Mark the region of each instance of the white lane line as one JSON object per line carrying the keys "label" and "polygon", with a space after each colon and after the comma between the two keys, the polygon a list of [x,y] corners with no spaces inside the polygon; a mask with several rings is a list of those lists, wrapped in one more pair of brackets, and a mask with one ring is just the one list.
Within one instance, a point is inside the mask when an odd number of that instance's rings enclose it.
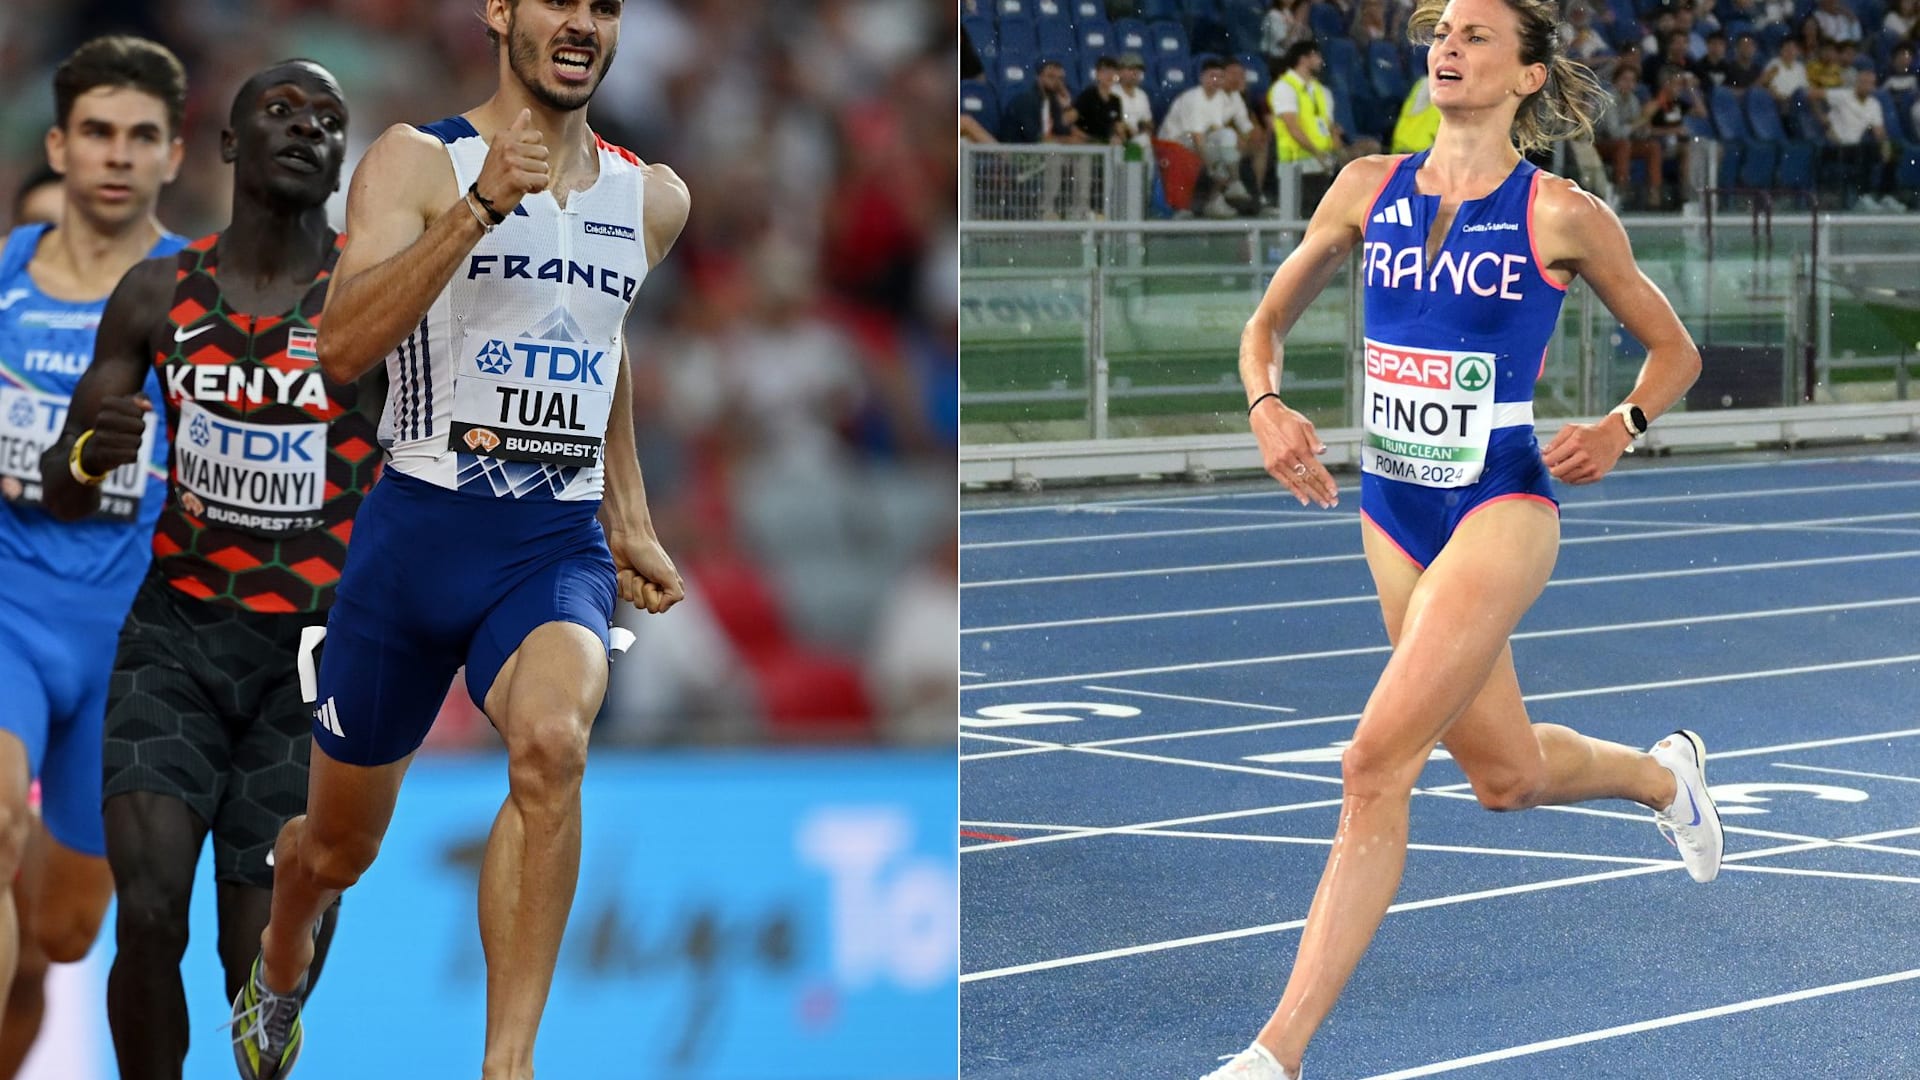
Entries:
{"label": "white lane line", "polygon": [[[1301,653],[1287,653],[1135,668],[996,681],[961,687],[965,691],[1078,682],[1287,663],[1391,653],[1391,646],[1385,644]],[[1920,597],[1903,597],[1875,600],[1662,619],[1520,632],[1510,635],[1509,641],[1545,640],[1591,634],[1704,625],[1723,622],[1823,614],[1920,604]]]}
{"label": "white lane line", "polygon": [[1372,1076],[1367,1080],[1409,1080],[1598,1041],[1816,998],[1913,980],[1920,977],[1920,967],[1906,971],[1815,987],[1625,1024],[1526,1044]]}
{"label": "white lane line", "polygon": [[1006,743],[1035,748],[1055,749],[1064,748],[1063,743],[1012,736],[990,734],[962,729],[958,733],[960,737],[985,741]]}
{"label": "white lane line", "polygon": [[[961,629],[961,636],[1189,617],[1201,617],[1352,604],[1377,605],[1377,595],[1371,591],[1347,596],[1181,610],[1159,611],[1032,622]],[[1657,580],[1723,574],[1781,570],[1916,558],[1920,556],[1920,548],[1899,551],[1719,565],[1676,569],[1553,579],[1546,584],[1548,588]]]}
{"label": "white lane line", "polygon": [[1078,828],[1070,832],[1005,841],[994,845],[996,849],[1124,833],[1134,830],[1197,824],[1290,812],[1296,810],[1338,807],[1344,800],[1335,798],[1199,815],[1119,826]]}
{"label": "white lane line", "polygon": [[972,677],[974,678],[985,677],[985,673],[981,672],[961,669],[957,673],[964,677]]}
{"label": "white lane line", "polygon": [[1864,778],[1871,778],[1912,783],[1920,783],[1920,778],[1900,775],[1789,763],[1774,762],[1772,767]]}
{"label": "white lane line", "polygon": [[[1692,465],[1663,465],[1616,470],[1607,477],[1608,481],[1653,479],[1680,474],[1721,472],[1839,464],[1848,465],[1864,463],[1920,467],[1920,455],[1875,455],[1867,457],[1836,456],[1774,461],[1732,462]],[[1028,506],[982,508],[962,511],[964,516],[991,516],[1056,511],[1063,507],[1092,506],[1117,509],[1179,502],[1251,499],[1280,499],[1285,493],[1277,488],[1270,489],[1204,494],[1113,499],[1092,503],[1047,503]],[[1823,492],[1842,492],[1856,489],[1861,484],[1841,484],[1811,489]],[[1354,489],[1342,488],[1343,493]]]}
{"label": "white lane line", "polygon": [[[1593,862],[1625,865],[1670,867],[1682,864],[1675,860],[1602,855],[1582,853],[1437,844],[1410,842],[1406,849],[1413,851]],[[1113,830],[1117,835],[1150,836],[1269,843],[1302,846],[1331,847],[1334,839],[1267,834],[1216,832],[1163,828],[1136,828]]]}
{"label": "white lane line", "polygon": [[[961,983],[982,981],[1212,943],[1299,929],[1305,925],[1305,918],[1136,945],[992,969],[963,973],[958,977]],[[1629,868],[1555,879],[1396,904],[1389,907],[1388,915],[1575,885],[1668,871],[1678,868],[1678,863]]]}
{"label": "white lane line", "polygon": [[[1009,587],[1205,573],[1284,566],[1301,566],[1364,561],[1364,552],[1349,552],[1342,554],[1086,572],[1074,574],[1039,575],[960,582],[961,589]],[[1856,515],[1791,521],[1680,527],[1637,533],[1626,533],[1564,538],[1559,542],[1561,548],[1591,544],[1629,542],[1680,537],[1698,538],[1707,536],[1810,528],[1835,524],[1848,524],[1920,518],[1920,511],[1873,515]]]}
{"label": "white lane line", "polygon": [[[1355,524],[1356,516],[1342,511],[1335,516],[1321,512],[1315,519],[1292,522],[1270,522],[1225,526],[1210,526],[1071,536],[1059,536],[962,543],[960,549],[966,551],[1147,539],[1280,529]],[[1620,507],[1784,496],[1833,493],[1836,489],[1814,486],[1749,491],[1581,500],[1561,503],[1562,514],[1571,522],[1586,524],[1606,524],[1606,520],[1585,518],[1584,510],[1606,510]],[[1920,480],[1872,482],[1836,490],[1851,491],[1920,486]],[[1206,513],[1268,514],[1282,511],[1223,510],[1203,507],[1181,508],[1160,508],[1159,513],[1177,510]],[[1643,521],[1619,523],[1661,527],[1690,526],[1699,527],[1725,523],[1700,522]],[[1310,515],[1314,511],[1293,511]]]}
{"label": "white lane line", "polygon": [[[1299,919],[1142,944],[986,970],[962,973],[958,979],[962,983],[988,980],[1218,942],[1300,929],[1307,920]],[[1393,904],[1387,910],[1388,915],[1472,902],[1681,869],[1680,862],[1663,863],[1539,881]],[[1727,855],[1722,863],[1745,861],[1846,844],[1846,840],[1814,840]]]}
{"label": "white lane line", "polygon": [[1031,755],[1050,752],[1066,748],[1058,746],[1035,746],[1017,749],[998,751],[989,751],[973,754],[963,754],[957,759],[962,762],[968,762]]}
{"label": "white lane line", "polygon": [[1283,713],[1298,713],[1295,708],[1203,697],[1122,688],[1088,685],[1085,689],[1107,693],[1171,700],[1192,703],[1205,704]]}
{"label": "white lane line", "polygon": [[961,828],[985,828],[1031,830],[1040,830],[1061,833],[1079,833],[1085,831],[1080,827],[1037,823],[967,820],[962,820],[958,823]]}
{"label": "white lane line", "polygon": [[1920,884],[1920,877],[1798,868],[1794,867],[1752,866],[1738,864],[1725,867],[1729,871],[1797,876],[1817,877],[1910,884]]}
{"label": "white lane line", "polygon": [[[1920,727],[1885,732],[1782,744],[1722,752],[1709,751],[1709,759],[1715,761],[1726,758],[1753,756],[1799,750],[1909,737],[1920,735]],[[1908,832],[1920,832],[1916,829]]]}

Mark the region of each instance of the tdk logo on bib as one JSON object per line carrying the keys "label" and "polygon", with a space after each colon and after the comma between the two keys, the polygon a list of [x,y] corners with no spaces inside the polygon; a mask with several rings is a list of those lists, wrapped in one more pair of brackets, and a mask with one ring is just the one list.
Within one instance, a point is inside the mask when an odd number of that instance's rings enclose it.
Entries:
{"label": "tdk logo on bib", "polygon": [[475,366],[480,372],[491,375],[510,375],[520,380],[554,383],[587,383],[597,386],[607,385],[599,368],[606,355],[605,350],[589,348],[578,343],[522,339],[504,343],[497,338],[487,341],[475,358]]}
{"label": "tdk logo on bib", "polygon": [[9,419],[16,428],[27,429],[35,426],[36,410],[32,401],[23,396],[14,399],[9,409]]}
{"label": "tdk logo on bib", "polygon": [[217,441],[214,451],[222,457],[247,462],[310,462],[314,460],[309,445],[313,435],[310,424],[285,431],[277,431],[257,425],[243,427],[223,422],[203,412],[195,416],[189,424],[189,437],[195,446],[206,448]]}

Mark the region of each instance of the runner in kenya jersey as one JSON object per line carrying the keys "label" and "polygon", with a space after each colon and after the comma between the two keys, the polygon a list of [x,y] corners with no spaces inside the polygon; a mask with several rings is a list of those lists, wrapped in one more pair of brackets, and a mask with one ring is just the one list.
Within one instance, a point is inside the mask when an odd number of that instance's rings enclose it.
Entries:
{"label": "runner in kenya jersey", "polygon": [[[123,1078],[179,1077],[185,1059],[187,1018],[179,972],[194,865],[210,830],[220,891],[220,947],[229,996],[245,982],[271,899],[273,841],[282,825],[305,810],[310,723],[297,668],[304,630],[325,624],[357,509],[380,465],[376,429],[386,393],[380,376],[341,386],[325,380],[315,348],[317,328],[343,238],[328,227],[323,204],[339,184],[347,110],[333,76],[311,62],[293,61],[257,73],[237,93],[222,150],[236,168],[230,227],[167,258],[143,262],[122,281],[103,318],[94,362],[75,394],[66,440],[77,438],[114,399],[133,395],[150,370],[158,375],[170,430],[177,432],[168,498],[153,538],[153,562],[122,631],[108,698],[104,787],[108,850],[122,897],[120,942],[110,982],[109,1012]],[[82,455],[71,477],[48,477],[48,488],[81,489],[79,481],[118,464]]]}

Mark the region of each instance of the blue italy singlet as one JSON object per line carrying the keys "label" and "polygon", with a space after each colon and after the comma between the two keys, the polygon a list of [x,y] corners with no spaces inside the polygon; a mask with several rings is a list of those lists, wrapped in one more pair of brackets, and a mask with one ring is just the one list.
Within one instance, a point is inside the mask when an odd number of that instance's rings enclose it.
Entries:
{"label": "blue italy singlet", "polygon": [[[151,535],[166,494],[167,444],[156,407],[143,460],[118,470],[102,485],[101,510],[87,520],[62,524],[40,509],[40,455],[61,435],[71,394],[93,358],[95,333],[107,301],[74,302],[55,299],[38,290],[27,267],[49,226],[34,225],[13,230],[0,250],[0,496],[0,686],[6,694],[0,728],[22,739],[32,774],[42,780],[42,818],[56,842],[85,855],[103,855],[101,725],[118,632],[150,558]],[[149,256],[171,255],[185,239],[165,233]],[[156,377],[150,374],[144,391],[157,404],[164,400]]]}
{"label": "blue italy singlet", "polygon": [[[101,510],[87,521],[60,523],[40,509],[39,457],[56,440],[65,423],[68,400],[92,358],[95,333],[107,300],[77,302],[54,299],[38,290],[27,266],[49,225],[32,225],[13,230],[0,250],[0,482],[8,496],[0,516],[0,562],[11,580],[51,577],[67,583],[98,587],[117,597],[123,613],[147,565],[153,527],[166,496],[168,447],[158,408],[151,415],[145,465],[125,465],[102,485]],[[170,255],[184,246],[184,238],[167,233],[148,256]],[[165,400],[156,376],[149,374],[144,391],[156,404]]]}
{"label": "blue italy singlet", "polygon": [[1398,160],[1368,209],[1361,255],[1365,331],[1364,362],[1362,514],[1421,566],[1429,565],[1466,515],[1493,501],[1518,497],[1555,503],[1533,429],[1533,392],[1566,290],[1546,276],[1533,247],[1531,206],[1542,174],[1524,159],[1488,197],[1463,201],[1432,259],[1426,247],[1442,199],[1418,192],[1416,176],[1428,156],[1424,151]]}

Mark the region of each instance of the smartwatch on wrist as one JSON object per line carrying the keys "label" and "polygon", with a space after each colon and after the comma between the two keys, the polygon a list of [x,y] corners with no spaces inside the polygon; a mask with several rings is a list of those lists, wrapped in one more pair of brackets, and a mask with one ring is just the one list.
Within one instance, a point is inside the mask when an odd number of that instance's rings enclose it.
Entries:
{"label": "smartwatch on wrist", "polygon": [[1625,402],[1611,410],[1611,414],[1621,416],[1630,438],[1637,438],[1645,434],[1649,426],[1649,421],[1643,409],[1630,402]]}

